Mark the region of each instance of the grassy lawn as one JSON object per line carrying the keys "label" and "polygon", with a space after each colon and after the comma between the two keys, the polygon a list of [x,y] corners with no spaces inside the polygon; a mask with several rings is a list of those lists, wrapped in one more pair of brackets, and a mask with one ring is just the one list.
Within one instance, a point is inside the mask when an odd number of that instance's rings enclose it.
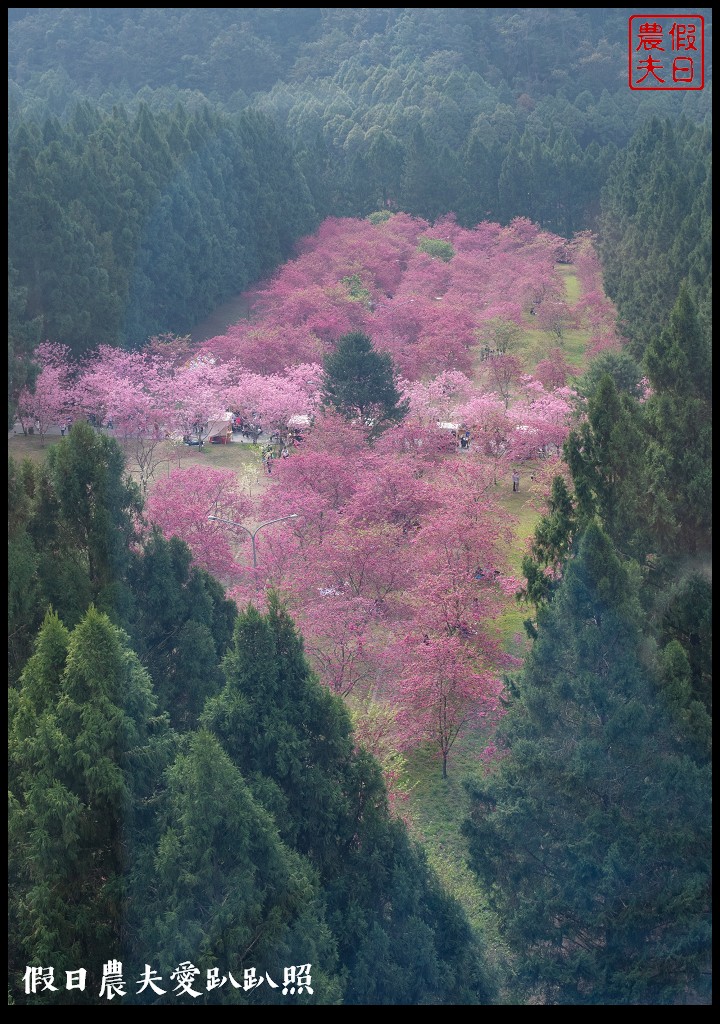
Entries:
{"label": "grassy lawn", "polygon": [[[575,367],[582,373],[585,368],[585,350],[590,339],[590,333],[585,329],[571,329],[564,331],[560,340],[548,332],[532,326],[535,319],[528,315],[519,348],[519,353],[529,373],[536,366],[538,362],[546,357],[551,349],[559,347],[568,363]],[[581,296],[581,287],[573,266],[557,264],[555,269],[564,280],[567,302],[571,307],[577,304]]]}
{"label": "grassy lawn", "polygon": [[578,369],[580,373],[584,372],[585,366],[585,350],[590,338],[588,330],[582,329],[569,329],[564,331],[560,340],[543,330],[528,328],[523,332],[522,345],[519,354],[527,371],[531,373],[537,363],[546,358],[550,350],[554,348],[560,348],[567,362]]}
{"label": "grassy lawn", "polygon": [[564,332],[563,337],[559,345],[567,362],[576,367],[580,373],[584,372],[586,365],[586,360],[585,351],[590,339],[589,332],[583,329],[572,329]]}
{"label": "grassy lawn", "polygon": [[180,446],[190,453],[192,458],[196,463],[210,466],[217,468],[242,470],[255,464],[260,465],[260,450],[257,445],[249,444],[229,443],[231,444],[204,444],[202,449],[194,446]]}
{"label": "grassy lawn", "polygon": [[569,304],[573,306],[578,302],[581,296],[581,286],[575,270],[574,266],[569,264],[556,264],[555,269],[564,279],[566,291],[566,297]]}
{"label": "grassy lawn", "polygon": [[42,444],[38,435],[13,434],[8,437],[8,454],[18,461],[27,458],[36,465],[44,461],[46,451],[50,445],[57,442],[59,438],[46,438]]}
{"label": "grassy lawn", "polygon": [[[205,445],[201,448],[164,441],[158,450],[151,485],[174,470],[200,466],[234,470],[237,474],[246,492],[250,497],[254,497],[267,487],[270,481],[263,471],[259,446],[252,444]],[[8,453],[20,462],[26,457],[36,464],[43,462],[47,450],[60,441],[61,437],[55,434],[47,436],[42,444],[39,435],[24,435],[20,433],[8,437]],[[139,479],[134,457],[132,443],[119,443],[125,454],[127,470],[137,483]]]}
{"label": "grassy lawn", "polygon": [[[534,466],[531,462],[517,467],[521,477],[520,492],[513,492],[509,486],[499,487],[498,501],[517,521],[515,539],[508,554],[508,560],[515,577],[522,578],[522,558],[527,552],[527,544],[534,532],[541,515],[531,500],[537,493],[530,479]],[[496,621],[504,649],[515,656],[522,657],[529,647],[523,624],[529,613],[527,607],[509,598],[505,610]]]}
{"label": "grassy lawn", "polygon": [[481,782],[484,772],[479,756],[485,745],[484,737],[478,732],[470,732],[459,737],[450,754],[447,779],[442,778],[441,760],[429,746],[419,748],[409,755],[407,765],[411,788],[403,813],[407,815],[410,832],[423,846],[430,865],[436,872],[447,892],[461,904],[474,930],[483,937],[489,962],[502,979],[510,956],[498,932],[496,918],[490,909],[476,877],[467,864],[467,844],[459,828],[470,811],[470,799],[465,787],[465,780]]}
{"label": "grassy lawn", "polygon": [[[498,484],[496,492],[496,499],[501,506],[518,521],[515,533],[515,540],[508,554],[510,565],[516,574],[520,574],[522,558],[526,552],[525,543],[533,534],[540,516],[531,501],[537,497],[537,490],[530,478],[538,464],[531,462],[527,462],[508,469],[507,478]],[[520,491],[512,492],[511,479],[512,468],[517,468],[520,478]]]}

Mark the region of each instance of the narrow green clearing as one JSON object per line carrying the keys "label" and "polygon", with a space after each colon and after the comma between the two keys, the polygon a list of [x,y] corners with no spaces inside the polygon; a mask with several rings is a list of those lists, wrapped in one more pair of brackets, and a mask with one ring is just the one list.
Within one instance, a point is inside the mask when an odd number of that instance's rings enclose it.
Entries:
{"label": "narrow green clearing", "polygon": [[581,286],[573,265],[571,264],[556,264],[555,269],[564,279],[567,301],[572,306],[576,305],[581,296]]}
{"label": "narrow green clearing", "polygon": [[[460,736],[450,754],[447,779],[442,779],[441,762],[435,751],[428,746],[415,750],[408,756],[406,765],[409,794],[403,811],[412,832],[424,845],[429,860],[448,892],[460,900],[473,926],[486,938],[489,959],[502,979],[511,970],[509,954],[499,934],[497,921],[488,907],[486,898],[466,864],[466,845],[460,830],[471,808],[464,782],[482,780],[485,770],[481,756],[489,737],[481,730],[469,730]],[[515,521],[514,539],[507,554],[511,571],[520,579],[522,561],[541,515],[538,488],[530,478],[540,464],[528,462],[507,468],[504,476],[497,479],[496,496],[499,503]],[[585,352],[590,338],[589,331],[579,328],[565,331],[559,341],[547,332],[531,326],[533,318],[529,318],[516,350],[528,373],[554,348],[559,347],[568,363],[582,373],[586,364]],[[521,659],[531,646],[523,625],[530,611],[523,604],[508,598],[506,607],[495,623],[504,650]],[[580,299],[581,287],[574,266],[556,265],[564,280],[568,304],[574,307]],[[521,476],[520,492],[512,492],[511,475],[516,468]],[[482,362],[478,356],[473,367],[478,376],[482,371]]]}

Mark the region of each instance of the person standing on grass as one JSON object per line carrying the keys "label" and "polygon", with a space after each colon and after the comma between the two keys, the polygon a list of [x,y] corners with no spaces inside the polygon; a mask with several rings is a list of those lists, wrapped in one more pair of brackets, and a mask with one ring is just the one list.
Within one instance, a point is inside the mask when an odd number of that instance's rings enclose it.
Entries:
{"label": "person standing on grass", "polygon": [[520,488],[520,478],[519,473],[516,471],[512,473],[513,492],[518,492]]}

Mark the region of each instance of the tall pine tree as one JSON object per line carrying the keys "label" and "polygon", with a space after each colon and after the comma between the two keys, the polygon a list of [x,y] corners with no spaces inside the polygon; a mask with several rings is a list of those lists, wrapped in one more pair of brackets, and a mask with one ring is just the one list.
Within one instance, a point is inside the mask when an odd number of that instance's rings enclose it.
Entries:
{"label": "tall pine tree", "polygon": [[492,987],[482,954],[459,907],[442,890],[418,848],[409,840],[404,824],[391,818],[379,765],[364,750],[354,750],[350,720],[342,701],[317,683],[305,660],[302,643],[286,611],[274,597],[266,617],[250,606],[237,620],[233,647],[225,660],[226,689],[208,702],[202,721],[216,736],[249,783],[255,799],[274,814],[283,840],[309,861],[318,873],[327,907],[327,918],[337,945],[340,965],[346,976],[345,1004],[489,1003]]}
{"label": "tall pine tree", "polygon": [[648,452],[648,459],[653,499],[653,523],[662,551],[692,553],[708,550],[710,546],[711,514],[712,391],[711,376],[711,351],[708,337],[700,326],[688,288],[683,285],[666,327],[653,338],[646,351],[646,366],[653,392],[647,402],[646,411],[651,439]]}
{"label": "tall pine tree", "polygon": [[483,786],[474,790],[472,816],[465,827],[473,867],[486,887],[501,930],[515,954],[518,976],[532,1001],[567,1004],[669,1004],[707,1000],[710,955],[710,769],[702,736],[708,723],[704,708],[692,697],[679,651],[669,651],[655,668],[641,628],[643,624],[630,573],[619,562],[602,530],[591,524],[580,543],[578,555],[569,562],[561,588],[539,618],[539,634],[526,663],[501,731],[506,752]]}
{"label": "tall pine tree", "polygon": [[[100,989],[102,961],[124,957],[127,922],[126,892],[133,857],[150,820],[149,802],[162,765],[164,746],[152,733],[164,731],[162,721],[153,721],[155,703],[149,677],[130,648],[128,637],[93,607],[70,634],[52,613],[46,618],[17,690],[10,690],[9,739],[10,787],[9,855],[12,884],[10,957],[13,992],[22,992],[24,964],[54,968],[59,990],[44,995],[45,1002],[89,1002]],[[87,990],[64,991],[64,972],[82,968],[88,971]]]}
{"label": "tall pine tree", "polygon": [[[140,964],[152,949],[155,969],[167,980],[180,963],[189,961],[201,972],[194,987],[194,1005],[217,1005],[281,1003],[288,999],[264,980],[266,974],[282,987],[286,966],[308,964],[314,992],[302,994],[302,1002],[330,1004],[341,1001],[342,983],[336,972],[338,950],[325,918],[325,903],[315,872],[306,860],[282,843],[273,817],[255,801],[243,777],[214,736],[204,730],[188,734],[174,763],[167,769],[165,791],[157,804],[159,823],[157,842],[151,855],[137,865],[129,910],[132,917],[135,961]],[[153,1003],[157,996],[150,990],[135,1001]],[[255,986],[245,988],[246,971],[255,973]],[[218,985],[211,987],[209,970],[218,972]]]}
{"label": "tall pine tree", "polygon": [[349,420],[358,420],[364,426],[371,427],[371,434],[376,434],[384,428],[402,419],[408,410],[407,400],[402,400],[396,386],[392,360],[389,354],[376,352],[368,335],[361,332],[351,332],[339,338],[335,351],[324,358],[323,401]]}

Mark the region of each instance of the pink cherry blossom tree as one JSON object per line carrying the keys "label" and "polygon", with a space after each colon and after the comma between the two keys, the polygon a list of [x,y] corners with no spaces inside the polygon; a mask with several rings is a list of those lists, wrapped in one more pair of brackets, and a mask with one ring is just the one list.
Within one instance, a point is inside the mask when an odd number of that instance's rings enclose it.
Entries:
{"label": "pink cherry blossom tree", "polygon": [[367,695],[378,673],[377,659],[372,638],[372,628],[376,620],[376,604],[368,599],[327,592],[328,588],[319,588],[317,599],[304,605],[297,618],[306,641],[306,652],[321,681],[334,692],[344,696],[352,692],[362,691]]}
{"label": "pink cherry blossom tree", "polygon": [[169,433],[181,438],[185,436],[194,437],[202,444],[207,438],[208,425],[224,416],[228,408],[228,369],[209,354],[194,359],[173,372],[171,383],[172,400],[168,418]]}
{"label": "pink cherry blossom tree", "polygon": [[488,664],[496,664],[501,657],[496,637],[486,624],[499,614],[504,599],[499,584],[505,573],[505,557],[502,552],[510,539],[512,524],[496,505],[490,472],[483,470],[481,458],[476,456],[476,463],[464,460],[453,469],[448,466],[445,478],[437,481],[436,488],[442,499],[441,506],[426,515],[412,543],[412,563],[414,618],[428,633],[460,636],[473,645],[477,655],[485,658]]}
{"label": "pink cherry blossom tree", "polygon": [[519,357],[508,354],[489,357],[484,363],[484,372],[489,385],[501,398],[507,411],[514,388],[518,383],[524,371]]}
{"label": "pink cherry blossom tree", "polygon": [[257,419],[266,430],[285,432],[291,417],[298,415],[314,415],[318,407],[320,395],[320,372],[310,375],[309,370],[317,367],[295,367],[293,374],[257,374],[242,371],[236,363],[226,364],[229,382],[222,392],[231,410],[249,420]]}
{"label": "pink cherry blossom tree", "polygon": [[168,422],[172,420],[172,365],[167,359],[168,352],[154,355],[152,351],[130,352],[102,345],[85,364],[79,374],[74,392],[77,406],[87,415],[93,416],[97,422],[107,424],[121,443],[134,466],[144,496],[160,465],[168,460],[165,441],[168,431]]}
{"label": "pink cherry blossom tree", "polygon": [[376,454],[402,456],[408,463],[412,463],[415,476],[420,477],[432,471],[446,456],[455,452],[457,445],[455,440],[449,432],[438,427],[434,420],[426,424],[416,421],[414,417],[406,417],[403,421],[385,432],[375,445]]}
{"label": "pink cherry blossom tree", "polygon": [[431,638],[426,637],[409,637],[405,642],[404,668],[399,687],[401,707],[398,716],[398,725],[402,732],[404,747],[409,748],[421,742],[428,742],[435,747],[442,761],[442,776],[446,779],[450,752],[462,730],[470,724],[487,726],[488,732],[500,716],[502,685],[499,679],[490,673],[476,670],[460,640],[454,637]]}
{"label": "pink cherry blossom tree", "polygon": [[508,436],[508,455],[511,461],[541,457],[559,453],[569,433],[575,411],[575,392],[566,387],[547,392],[535,378],[527,378],[523,392],[507,414],[511,428]]}
{"label": "pink cherry blossom tree", "polygon": [[533,375],[544,387],[548,391],[564,387],[568,378],[579,371],[567,361],[560,347],[552,347],[546,357],[536,365]]}
{"label": "pink cherry blossom tree", "polygon": [[240,544],[246,545],[247,535],[243,530],[235,530],[223,523],[209,520],[210,515],[242,523],[252,520],[253,504],[241,490],[236,474],[230,470],[194,466],[189,468],[175,470],[155,484],[146,503],[146,512],[149,523],[158,527],[166,537],[176,536],[187,543],[197,564],[225,583],[237,582],[243,575],[252,574],[252,567],[241,567],[235,560],[235,552]]}
{"label": "pink cherry blossom tree", "polygon": [[64,423],[72,406],[72,367],[69,350],[65,345],[47,342],[38,346],[33,353],[33,359],[41,366],[33,389],[24,388],[18,397],[17,412],[24,433],[28,432],[30,423],[39,432],[42,444],[49,428],[54,425]]}
{"label": "pink cherry blossom tree", "polygon": [[536,308],[536,315],[538,326],[560,342],[561,342],[566,331],[576,323],[575,315],[564,300],[557,295],[547,295]]}
{"label": "pink cherry blossom tree", "polygon": [[457,371],[445,371],[425,382],[403,382],[403,396],[409,400],[408,417],[426,425],[450,420],[456,415],[457,405],[476,393],[476,387],[468,376]]}

